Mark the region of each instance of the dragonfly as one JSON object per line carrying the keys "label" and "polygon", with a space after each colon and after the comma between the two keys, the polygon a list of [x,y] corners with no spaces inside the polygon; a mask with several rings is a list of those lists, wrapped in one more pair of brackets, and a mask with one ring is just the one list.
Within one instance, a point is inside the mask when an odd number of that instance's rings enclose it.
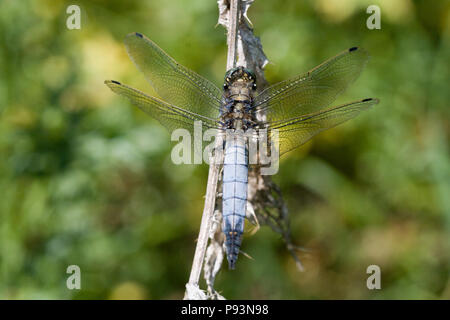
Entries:
{"label": "dragonfly", "polygon": [[[336,106],[329,106],[360,74],[368,61],[369,53],[361,47],[353,47],[342,52],[306,73],[270,86],[259,92],[255,74],[250,70],[242,66],[232,68],[226,72],[223,85],[221,89],[208,80],[178,63],[152,41],[140,33],[131,33],[125,37],[124,43],[130,58],[152,86],[159,97],[151,96],[118,81],[106,79],[105,84],[114,92],[126,98],[133,104],[157,120],[170,131],[180,128],[185,129],[192,133],[196,122],[201,121],[203,130],[214,129],[219,131],[244,132],[255,129],[263,129],[278,133],[278,151],[281,155],[300,146],[320,132],[337,125],[357,116],[361,112],[380,102],[375,98],[368,98]],[[249,165],[248,152],[248,144],[237,136],[224,141],[224,157],[222,175],[222,231],[225,236],[225,249],[229,267],[234,270],[241,246],[247,206],[248,169]],[[260,114],[266,115],[261,120]]]}

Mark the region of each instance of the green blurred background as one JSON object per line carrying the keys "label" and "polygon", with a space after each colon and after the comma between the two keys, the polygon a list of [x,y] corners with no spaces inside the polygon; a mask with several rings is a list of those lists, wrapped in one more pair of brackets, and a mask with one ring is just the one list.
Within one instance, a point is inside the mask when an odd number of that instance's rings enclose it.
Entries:
{"label": "green blurred background", "polygon": [[[206,165],[175,165],[170,161],[171,136],[154,120],[113,93],[102,83],[106,79],[115,79],[151,93],[151,88],[129,59],[122,42],[125,35],[136,30],[148,36],[180,63],[221,85],[226,65],[225,30],[217,24],[218,12],[216,0],[120,1],[24,1],[0,0],[0,298],[5,299],[181,299],[190,271],[200,221],[208,169]],[[382,103],[355,119],[323,134],[283,158],[278,175],[273,178],[281,187],[290,210],[294,242],[310,250],[300,255],[307,271],[299,273],[279,236],[265,226],[254,236],[245,236],[242,249],[255,259],[240,257],[236,271],[220,270],[215,287],[227,298],[242,299],[449,299],[450,206],[449,113],[450,1],[400,0],[300,0],[270,1],[256,0],[248,14],[271,62],[265,69],[270,84],[304,72],[350,46],[361,45],[373,56],[359,80],[336,103],[378,96]],[[371,3],[381,6],[382,30],[366,29],[367,8]],[[81,5],[82,30],[66,29],[67,5]],[[366,289],[367,266],[379,265],[382,273],[382,290]],[[66,267],[73,264],[81,267],[81,290],[66,289]]]}

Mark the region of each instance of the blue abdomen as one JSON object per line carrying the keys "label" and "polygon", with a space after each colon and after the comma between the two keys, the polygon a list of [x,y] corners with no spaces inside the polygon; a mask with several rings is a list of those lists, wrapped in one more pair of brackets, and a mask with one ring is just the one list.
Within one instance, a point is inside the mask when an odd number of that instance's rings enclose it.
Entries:
{"label": "blue abdomen", "polygon": [[244,220],[246,212],[248,177],[248,157],[246,145],[243,139],[238,136],[226,140],[223,176],[223,223],[222,228],[226,238],[226,245],[227,257],[230,269],[234,269],[235,264],[238,256],[241,244],[244,227]]}

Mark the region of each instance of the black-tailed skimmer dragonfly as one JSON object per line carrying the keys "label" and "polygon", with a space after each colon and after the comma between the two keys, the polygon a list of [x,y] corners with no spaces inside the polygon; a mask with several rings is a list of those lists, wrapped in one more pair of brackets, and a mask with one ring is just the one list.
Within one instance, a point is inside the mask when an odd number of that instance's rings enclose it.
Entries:
{"label": "black-tailed skimmer dragonfly", "polygon": [[[145,76],[160,97],[153,97],[117,81],[109,80],[105,82],[111,90],[129,99],[132,103],[157,120],[170,131],[180,128],[193,132],[195,122],[201,121],[203,130],[210,129],[230,132],[241,132],[264,129],[271,138],[273,131],[278,133],[278,153],[281,155],[303,144],[319,132],[335,126],[358,115],[362,111],[378,103],[378,99],[368,98],[334,107],[328,107],[359,75],[369,59],[368,53],[363,48],[353,47],[324,62],[307,73],[273,85],[257,93],[256,74],[242,66],[227,71],[222,90],[201,76],[176,62],[153,42],[141,34],[133,33],[126,36],[125,45],[129,55],[137,67]],[[226,251],[230,269],[234,269],[240,249],[246,211],[249,156],[247,143],[238,136],[226,139],[224,145],[222,210],[223,214],[222,229],[225,235]]]}

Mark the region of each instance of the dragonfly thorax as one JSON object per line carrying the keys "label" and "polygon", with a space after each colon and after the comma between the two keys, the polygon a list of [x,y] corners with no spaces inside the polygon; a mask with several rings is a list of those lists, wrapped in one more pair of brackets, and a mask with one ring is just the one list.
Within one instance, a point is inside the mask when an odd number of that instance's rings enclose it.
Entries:
{"label": "dragonfly thorax", "polygon": [[244,99],[251,99],[256,88],[256,78],[254,74],[249,70],[243,67],[238,67],[228,71],[225,76],[224,83],[223,87],[225,92],[225,96],[229,96],[231,98],[239,100]]}
{"label": "dragonfly thorax", "polygon": [[256,88],[256,79],[253,73],[249,70],[243,67],[238,67],[228,71],[225,76],[224,89],[224,106],[222,112],[222,119],[227,129],[243,129],[245,130],[254,125],[255,119],[251,108]]}

